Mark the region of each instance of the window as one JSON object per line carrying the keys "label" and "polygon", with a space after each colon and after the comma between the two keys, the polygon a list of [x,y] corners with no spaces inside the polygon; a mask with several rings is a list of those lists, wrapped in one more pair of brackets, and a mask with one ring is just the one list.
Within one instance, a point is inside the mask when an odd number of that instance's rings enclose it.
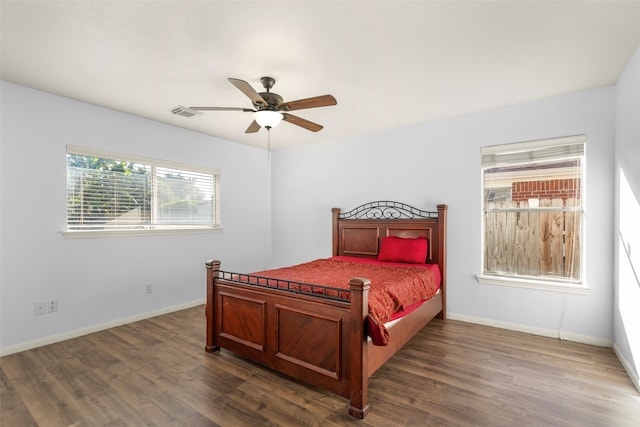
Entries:
{"label": "window", "polygon": [[111,234],[154,231],[198,230],[220,228],[219,201],[219,173],[213,169],[111,153],[104,153],[68,145],[66,159],[67,167],[67,234],[78,234],[83,231],[95,235],[97,231]]}
{"label": "window", "polygon": [[483,186],[483,238],[482,275],[478,278],[480,282],[538,287],[573,286],[582,284],[582,271],[583,213],[585,136],[569,137],[485,147],[481,150]]}

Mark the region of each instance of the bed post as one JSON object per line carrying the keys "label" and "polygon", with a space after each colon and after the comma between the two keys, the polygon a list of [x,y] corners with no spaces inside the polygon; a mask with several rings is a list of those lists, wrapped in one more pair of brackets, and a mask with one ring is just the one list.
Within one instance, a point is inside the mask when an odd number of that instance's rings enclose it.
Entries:
{"label": "bed post", "polygon": [[214,330],[213,326],[214,322],[214,279],[218,278],[221,262],[218,260],[210,260],[205,263],[207,270],[207,284],[206,307],[205,311],[206,317],[206,342],[205,351],[210,352],[219,351],[220,347],[214,344]]}
{"label": "bed post", "polygon": [[365,325],[368,315],[368,293],[370,285],[370,280],[361,278],[354,278],[349,281],[351,293],[350,328],[350,376],[349,380],[350,394],[350,401],[348,409],[349,414],[357,418],[362,419],[366,416],[369,411],[368,398],[368,366],[366,345],[367,337]]}
{"label": "bed post", "polygon": [[332,256],[339,256],[339,230],[338,221],[340,210],[340,208],[332,208]]}
{"label": "bed post", "polygon": [[442,310],[436,317],[443,320],[446,320],[446,298],[447,294],[446,283],[446,265],[447,221],[447,214],[448,206],[444,204],[437,205],[438,213],[438,252],[437,257],[441,275],[442,305]]}

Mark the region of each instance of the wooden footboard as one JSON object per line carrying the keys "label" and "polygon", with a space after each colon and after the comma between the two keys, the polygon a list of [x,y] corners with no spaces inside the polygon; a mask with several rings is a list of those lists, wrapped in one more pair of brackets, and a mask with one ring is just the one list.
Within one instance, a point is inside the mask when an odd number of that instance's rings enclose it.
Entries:
{"label": "wooden footboard", "polygon": [[368,411],[367,394],[366,337],[364,327],[367,316],[369,281],[364,279],[354,279],[350,281],[351,303],[329,300],[272,289],[264,289],[227,280],[220,276],[220,261],[207,261],[207,338],[206,351],[211,352],[224,348],[297,379],[333,392],[350,400],[349,413],[362,419]]}

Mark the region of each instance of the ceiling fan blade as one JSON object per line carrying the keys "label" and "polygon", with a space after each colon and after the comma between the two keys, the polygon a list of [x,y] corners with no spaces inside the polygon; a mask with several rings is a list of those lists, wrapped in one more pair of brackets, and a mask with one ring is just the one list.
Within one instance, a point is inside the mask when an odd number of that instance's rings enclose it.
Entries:
{"label": "ceiling fan blade", "polygon": [[228,78],[228,81],[234,85],[248,97],[249,97],[254,104],[262,104],[263,106],[267,106],[267,103],[257,91],[247,82],[243,80],[232,78]]}
{"label": "ceiling fan blade", "polygon": [[283,120],[304,128],[311,131],[316,132],[322,130],[323,126],[305,119],[287,113],[283,113]]}
{"label": "ceiling fan blade", "polygon": [[311,108],[322,107],[327,106],[336,105],[337,103],[336,99],[331,95],[324,95],[320,96],[303,99],[283,103],[278,107],[286,111],[290,111]]}
{"label": "ceiling fan blade", "polygon": [[254,120],[246,130],[245,133],[255,133],[259,131],[261,127],[258,123]]}
{"label": "ceiling fan blade", "polygon": [[246,108],[234,107],[187,107],[190,109],[198,111],[236,111],[251,112],[255,112],[255,110]]}

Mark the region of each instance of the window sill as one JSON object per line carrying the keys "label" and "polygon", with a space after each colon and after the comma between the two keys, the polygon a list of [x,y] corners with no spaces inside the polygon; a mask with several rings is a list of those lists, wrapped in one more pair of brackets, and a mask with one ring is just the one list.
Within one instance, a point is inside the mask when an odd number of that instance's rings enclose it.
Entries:
{"label": "window sill", "polygon": [[104,237],[131,236],[166,235],[185,234],[208,233],[221,231],[223,227],[181,227],[179,228],[165,228],[143,229],[121,230],[81,230],[63,231],[62,233],[65,239]]}
{"label": "window sill", "polygon": [[589,294],[590,290],[587,286],[580,284],[573,284],[558,282],[518,278],[509,278],[500,276],[482,275],[476,275],[477,282],[481,284],[505,286],[540,290],[567,293],[586,295]]}

